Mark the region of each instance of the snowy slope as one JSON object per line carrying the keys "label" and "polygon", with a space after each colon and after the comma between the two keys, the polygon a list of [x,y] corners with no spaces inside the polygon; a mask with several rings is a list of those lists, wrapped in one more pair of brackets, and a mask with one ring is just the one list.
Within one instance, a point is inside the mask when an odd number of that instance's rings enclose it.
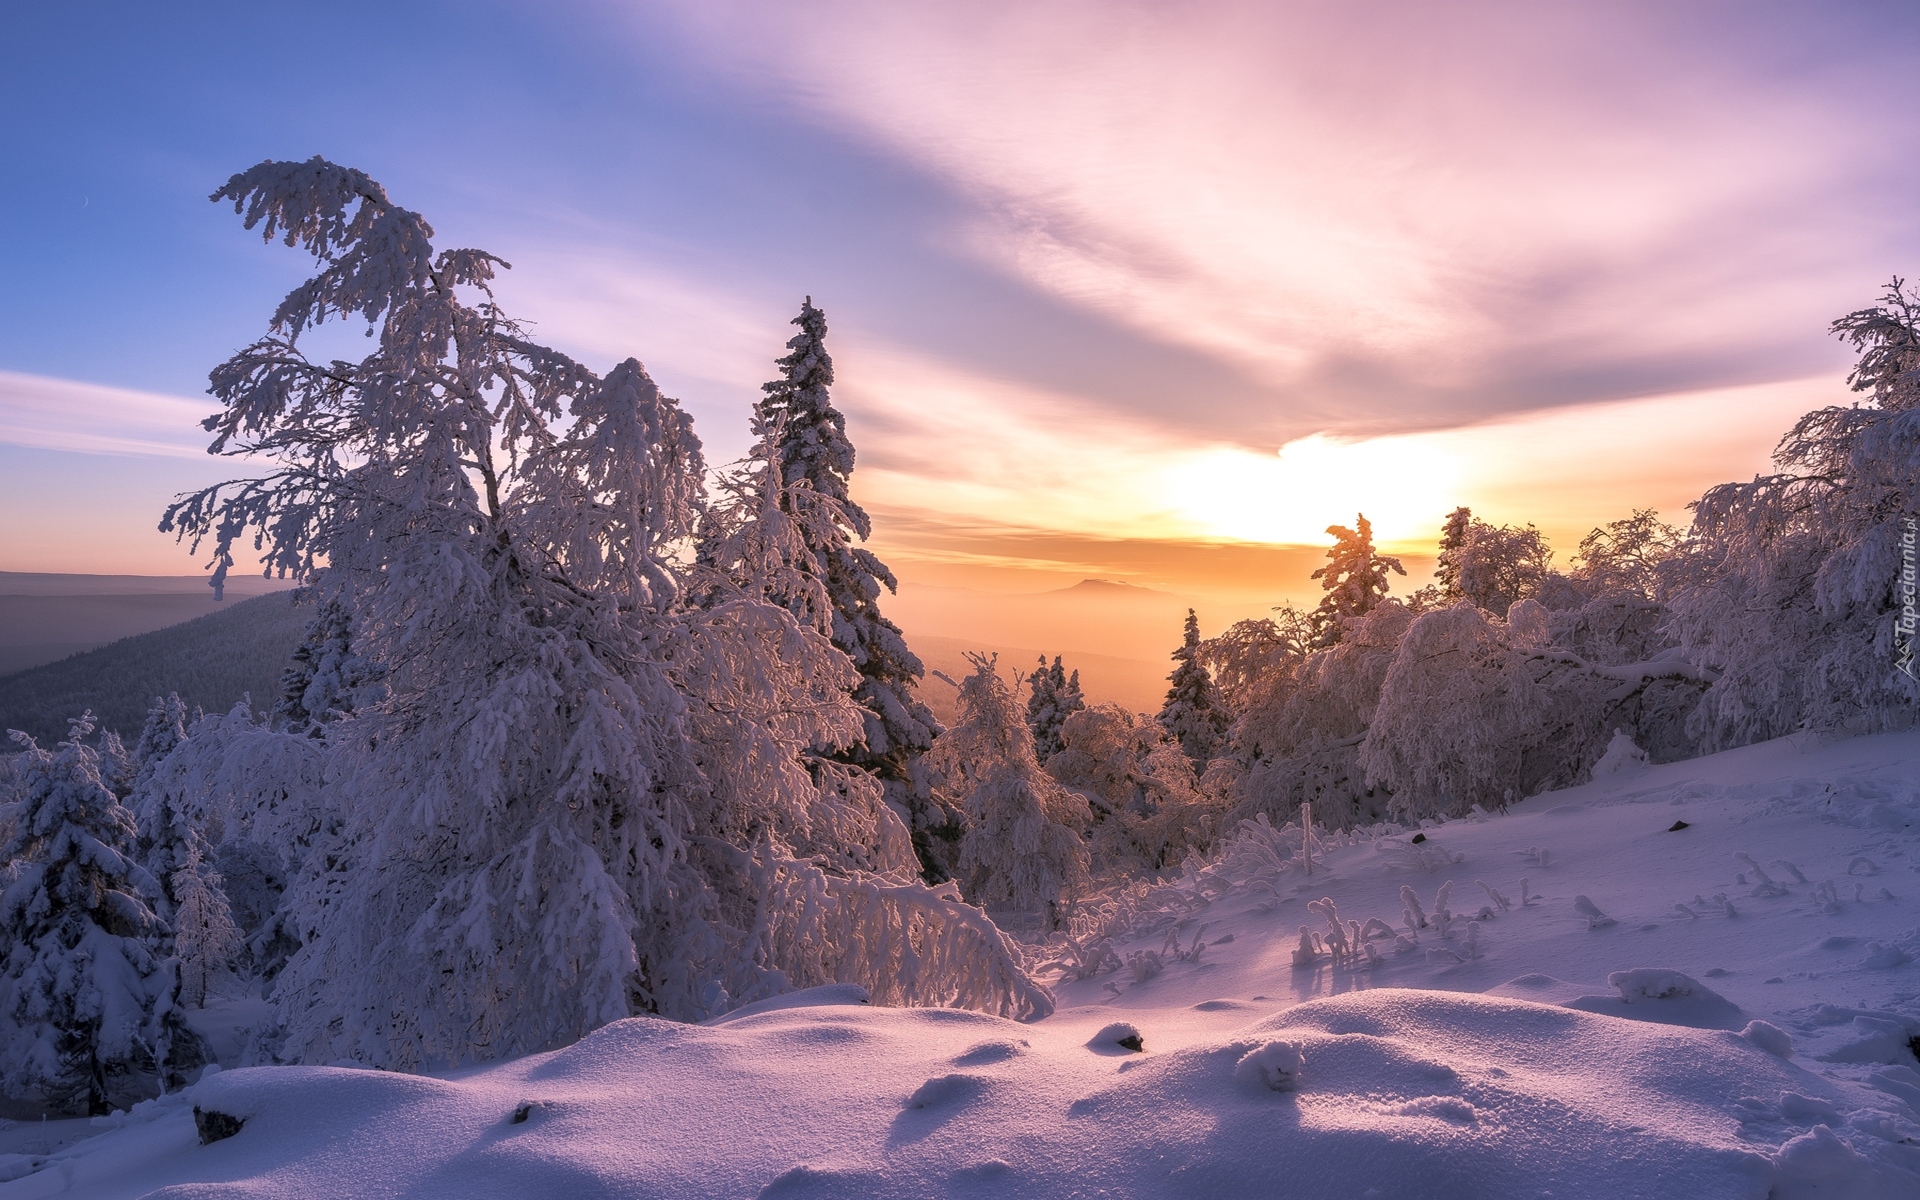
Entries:
{"label": "snowy slope", "polygon": [[[260,1068],[222,1072],[46,1159],[0,1160],[3,1197],[974,1196],[1884,1197],[1920,1196],[1920,1068],[1907,1044],[1920,1027],[1920,734],[1807,746],[1781,741],[1678,765],[1630,770],[1478,820],[1328,849],[1310,877],[1297,859],[1222,892],[1219,874],[1164,890],[1138,936],[1114,947],[1140,964],[1059,986],[1060,1012],[1030,1026],[957,1011],[869,1009],[845,989],[822,989],[696,1028],[643,1019],[617,1023],[567,1049],[433,1079],[340,1068]],[[1300,925],[1328,929],[1308,902],[1331,896],[1342,918],[1403,926],[1403,885],[1431,917],[1438,888],[1451,881],[1454,928],[1372,941],[1379,964],[1294,963]],[[246,1119],[239,1135],[202,1147],[187,1108],[193,1103]],[[1199,959],[1149,963],[1173,932]],[[1117,1044],[1131,1031],[1143,1038],[1141,1054]]]}

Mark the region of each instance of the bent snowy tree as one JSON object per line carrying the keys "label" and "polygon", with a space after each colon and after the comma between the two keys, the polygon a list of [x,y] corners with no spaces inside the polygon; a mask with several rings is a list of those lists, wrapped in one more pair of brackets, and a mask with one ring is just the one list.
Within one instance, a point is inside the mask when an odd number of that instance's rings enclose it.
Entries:
{"label": "bent snowy tree", "polygon": [[[381,694],[324,725],[327,802],[342,824],[337,844],[289,890],[303,938],[277,985],[288,1057],[324,1061],[343,1056],[406,1069],[515,1054],[570,1040],[606,1021],[642,1012],[694,1020],[869,959],[782,955],[801,940],[768,927],[773,890],[809,873],[917,888],[907,835],[863,771],[810,774],[798,764],[808,747],[848,747],[862,734],[852,667],[819,610],[786,604],[782,586],[736,578],[716,604],[687,605],[683,559],[703,503],[704,461],[689,418],[631,358],[603,376],[528,337],[495,303],[490,283],[507,264],[479,250],[433,250],[431,228],[362,173],[320,160],[260,163],[215,193],[267,236],[306,248],[321,268],[276,310],[267,334],[214,371],[213,452],[267,457],[274,471],[182,497],[162,525],[211,548],[217,587],[241,537],[255,538],[266,567],[311,581],[319,600],[352,614],[354,650],[384,673]],[[946,923],[970,948],[937,960],[993,976],[997,986],[926,980],[924,995],[1027,1016],[1041,1007],[1004,941],[984,941],[957,911]],[[376,348],[359,362],[308,360],[300,337],[328,319],[364,317]],[[872,921],[841,904],[814,910],[812,938],[833,940],[833,920]],[[747,572],[780,565],[764,554]]]}

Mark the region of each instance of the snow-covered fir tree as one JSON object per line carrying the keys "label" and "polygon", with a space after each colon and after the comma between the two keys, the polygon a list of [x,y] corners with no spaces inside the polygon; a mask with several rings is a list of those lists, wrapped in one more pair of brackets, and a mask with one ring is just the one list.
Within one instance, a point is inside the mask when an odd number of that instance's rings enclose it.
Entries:
{"label": "snow-covered fir tree", "polygon": [[1037,757],[1043,764],[1063,748],[1060,732],[1063,722],[1073,713],[1086,707],[1076,668],[1070,675],[1064,668],[1061,656],[1056,655],[1050,666],[1042,655],[1028,681],[1027,723],[1033,735]]}
{"label": "snow-covered fir tree", "polygon": [[171,920],[174,899],[169,881],[188,862],[202,860],[210,851],[196,822],[182,808],[179,794],[170,794],[159,782],[163,762],[180,745],[188,740],[185,705],[176,692],[165,698],[155,697],[133,752],[137,770],[127,803],[136,821],[138,850],[144,867],[160,888],[156,897],[161,917]]}
{"label": "snow-covered fir tree", "polygon": [[1171,654],[1177,666],[1169,677],[1170,687],[1157,719],[1197,768],[1204,768],[1207,762],[1224,748],[1225,734],[1231,721],[1202,659],[1201,641],[1196,613],[1190,608],[1185,620],[1182,645]]}
{"label": "snow-covered fir tree", "polygon": [[[213,544],[218,580],[239,537],[258,530],[267,567],[312,581],[319,598],[352,612],[353,652],[379,665],[385,694],[334,721],[319,741],[265,728],[238,731],[224,759],[279,762],[288,796],[309,788],[309,759],[322,764],[306,847],[291,873],[286,902],[300,944],[275,984],[287,1057],[413,1068],[533,1051],[637,1012],[698,1019],[788,987],[846,979],[906,1003],[959,1003],[1016,1014],[1046,1006],[1009,949],[953,900],[917,884],[908,834],[864,772],[799,766],[808,747],[841,754],[862,737],[857,670],[819,625],[747,585],[702,606],[688,606],[679,563],[694,536],[705,465],[688,416],[629,358],[603,377],[527,337],[491,297],[498,260],[477,250],[434,251],[431,229],[363,174],[318,160],[257,165],[218,192],[266,234],[306,246],[321,270],[282,303],[266,336],[213,372],[215,452],[256,454],[277,464],[270,477],[196,492],[170,509],[167,524]],[[310,362],[300,335],[331,317],[367,319],[376,349],[360,362]],[[902,973],[900,954],[938,967]]]}
{"label": "snow-covered fir tree", "polygon": [[960,684],[959,721],[936,742],[931,764],[942,773],[944,786],[960,795],[969,823],[959,847],[960,881],[967,898],[987,908],[1043,914],[1050,929],[1059,919],[1059,905],[1080,890],[1087,880],[1088,852],[1080,834],[1091,820],[1085,801],[1067,790],[1041,769],[1035,757],[1032,736],[1011,687],[998,674],[996,657],[969,653],[974,669]]}
{"label": "snow-covered fir tree", "polygon": [[195,854],[185,861],[166,882],[172,897],[172,956],[177,960],[181,1003],[196,1007],[205,1005],[211,983],[232,966],[246,943],[234,920],[220,874]]}
{"label": "snow-covered fir tree", "polygon": [[176,692],[154,700],[133,753],[137,773],[128,803],[136,822],[140,859],[155,885],[154,907],[167,926],[161,949],[178,961],[182,1003],[192,1006],[204,1005],[209,981],[234,966],[245,942],[234,922],[222,878],[211,862],[213,851],[200,824],[201,815],[187,811],[185,790],[169,786],[165,766],[169,756],[189,741],[185,705]]}
{"label": "snow-covered fir tree", "polygon": [[156,1095],[205,1060],[201,1041],[182,1021],[175,964],[161,952],[169,929],[149,904],[155,884],[134,859],[135,821],[106,785],[100,754],[84,740],[92,730],[90,715],[73,721],[69,739],[48,752],[21,734],[25,788],[0,860],[11,864],[12,879],[0,898],[0,1025],[5,1025],[3,1079],[11,1095],[36,1094],[55,1110],[98,1114]]}
{"label": "snow-covered fir tree", "polygon": [[776,361],[782,375],[765,385],[753,417],[755,436],[776,435],[782,476],[788,486],[805,480],[814,493],[838,503],[839,519],[829,525],[810,524],[803,531],[814,554],[832,607],[832,642],[852,659],[860,677],[853,696],[863,711],[863,737],[831,756],[869,771],[882,781],[889,799],[909,814],[924,870],[939,875],[928,839],[947,823],[914,773],[914,761],[930,747],[941,726],[914,691],[925,670],[899,630],[879,609],[880,592],[898,590],[894,574],[869,550],[854,543],[870,536],[870,519],[848,494],[856,454],[845,430],[845,417],[830,402],[834,366],[825,344],[827,329],[824,313],[807,298],[793,322],[800,330],[786,345],[790,353]]}
{"label": "snow-covered fir tree", "polygon": [[1323,596],[1313,615],[1317,646],[1331,646],[1342,639],[1345,621],[1366,615],[1382,602],[1389,590],[1389,573],[1406,575],[1398,558],[1378,554],[1374,548],[1370,521],[1362,514],[1357,516],[1355,529],[1330,525],[1326,532],[1335,538],[1335,544],[1327,550],[1328,564],[1314,571],[1311,578],[1322,581]]}
{"label": "snow-covered fir tree", "polygon": [[379,667],[354,650],[351,613],[343,597],[336,593],[321,601],[281,681],[282,697],[273,714],[296,731],[320,737],[328,724],[354,711],[364,690],[378,683]]}
{"label": "snow-covered fir tree", "polygon": [[1439,542],[1435,573],[1435,583],[1440,601],[1450,603],[1460,598],[1458,555],[1465,546],[1473,518],[1470,508],[1461,505],[1448,514]]}

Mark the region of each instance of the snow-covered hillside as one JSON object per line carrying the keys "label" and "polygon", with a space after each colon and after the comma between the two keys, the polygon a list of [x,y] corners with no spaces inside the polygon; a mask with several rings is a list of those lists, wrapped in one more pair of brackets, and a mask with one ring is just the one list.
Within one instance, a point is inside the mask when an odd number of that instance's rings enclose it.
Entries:
{"label": "snow-covered hillside", "polygon": [[[434,1077],[317,1066],[220,1071],[181,1093],[78,1128],[99,1131],[60,1150],[0,1159],[0,1197],[119,1197],[930,1196],[1779,1197],[1913,1198],[1920,1189],[1920,776],[1920,733],[1810,745],[1786,739],[1674,765],[1623,770],[1490,816],[1326,847],[1309,873],[1299,855],[1261,867],[1260,837],[1139,903],[1105,970],[1058,986],[1059,1011],[1029,1025],[953,1010],[872,1009],[848,986],[765,1001],[703,1026],[626,1019],[558,1051]],[[1323,898],[1374,936],[1340,954],[1299,932],[1331,933]],[[193,1106],[242,1120],[238,1134],[201,1145]],[[31,1150],[34,1128],[4,1130],[6,1147]]]}

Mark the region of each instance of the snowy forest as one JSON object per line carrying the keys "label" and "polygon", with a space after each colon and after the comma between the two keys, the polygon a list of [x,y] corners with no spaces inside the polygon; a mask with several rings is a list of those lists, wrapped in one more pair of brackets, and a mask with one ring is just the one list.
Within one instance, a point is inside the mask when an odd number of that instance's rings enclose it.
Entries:
{"label": "snowy forest", "polygon": [[[1361,514],[1330,529],[1319,602],[1215,631],[1173,630],[1167,701],[1156,714],[1085,702],[1070,660],[1007,664],[981,654],[965,678],[931,677],[883,611],[895,577],[871,551],[822,311],[808,298],[752,416],[750,455],[711,465],[688,415],[634,357],[598,370],[542,343],[496,304],[492,284],[508,264],[479,249],[436,249],[432,227],[363,173],[318,159],[257,164],[214,194],[258,234],[311,255],[315,272],[279,303],[260,338],[211,371],[210,449],[250,476],[179,498],[162,525],[211,562],[215,587],[246,553],[299,584],[310,624],[277,698],[203,715],[163,696],[125,740],[80,712],[56,745],[18,734],[0,786],[0,1092],[68,1113],[109,1113],[184,1085],[213,1057],[187,1018],[218,992],[264,996],[271,1013],[246,1029],[243,1061],[436,1071],[551,1050],[636,1014],[699,1023],[799,988],[858,984],[875,1005],[958,1008],[1024,1021],[1052,1013],[1060,981],[1146,973],[1200,945],[1123,959],[1112,943],[1165,883],[1270,853],[1312,864],[1316,845],[1482,814],[1637,763],[1672,763],[1796,733],[1860,735],[1913,727],[1920,696],[1911,668],[1913,528],[1920,484],[1920,299],[1897,277],[1875,303],[1835,319],[1831,331],[1856,352],[1854,403],[1811,411],[1779,440],[1774,473],[1709,489],[1683,528],[1631,509],[1559,556],[1537,529],[1436,512],[1437,581],[1412,590]],[[372,349],[358,361],[308,356],[315,329],[365,326]],[[955,687],[959,719],[943,729],[922,697]]]}

